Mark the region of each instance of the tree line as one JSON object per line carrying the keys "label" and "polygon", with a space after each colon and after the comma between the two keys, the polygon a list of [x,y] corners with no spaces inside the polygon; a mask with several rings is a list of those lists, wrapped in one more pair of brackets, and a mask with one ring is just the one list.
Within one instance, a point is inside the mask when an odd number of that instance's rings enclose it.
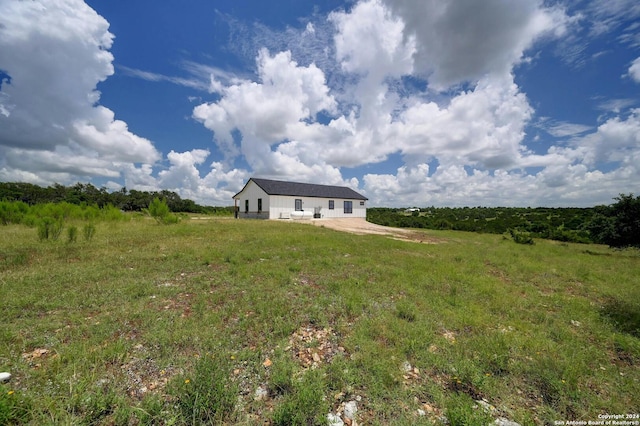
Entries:
{"label": "tree line", "polygon": [[158,191],[148,191],[128,190],[124,187],[118,191],[110,192],[104,187],[98,188],[89,183],[80,183],[70,186],[55,184],[47,187],[43,187],[28,183],[6,182],[0,182],[0,201],[21,202],[31,206],[39,204],[54,203],[60,203],[64,202],[76,205],[94,205],[100,208],[111,206],[123,211],[142,211],[148,208],[152,201],[156,198],[164,201],[172,212],[230,215],[233,213],[233,207],[216,207],[199,205],[188,199],[182,199],[177,193],[166,190]]}
{"label": "tree line", "polygon": [[463,207],[459,208],[439,207],[415,208],[367,208],[367,220],[373,223],[387,226],[431,229],[440,230],[451,230],[503,234],[512,232],[526,233],[532,237],[570,242],[607,244],[612,247],[640,247],[640,198],[632,195],[621,194],[612,205],[587,208],[549,208]]}
{"label": "tree line", "polygon": [[[640,196],[620,194],[612,205],[603,205],[590,208],[544,208],[468,207],[452,208],[446,207],[406,208],[367,208],[367,221],[386,226],[448,230],[517,235],[526,240],[530,237],[558,240],[567,242],[607,244],[612,247],[640,247]],[[234,206],[216,207],[199,205],[168,190],[156,191],[121,190],[110,192],[105,188],[98,188],[91,184],[78,183],[69,187],[58,184],[45,187],[27,183],[0,182],[0,224],[17,223],[34,224],[37,217],[103,216],[118,220],[121,212],[146,212],[156,199],[174,213],[191,213],[221,215],[233,215]],[[79,210],[71,207],[84,206]]]}

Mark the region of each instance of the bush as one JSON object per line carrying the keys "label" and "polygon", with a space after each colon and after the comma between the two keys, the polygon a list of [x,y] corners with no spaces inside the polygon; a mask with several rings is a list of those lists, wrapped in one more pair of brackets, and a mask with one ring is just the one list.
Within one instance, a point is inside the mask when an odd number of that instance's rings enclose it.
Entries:
{"label": "bush", "polygon": [[171,213],[166,200],[155,197],[151,202],[147,210],[148,214],[155,219],[158,223],[165,224],[174,224],[179,221],[179,217]]}
{"label": "bush", "polygon": [[433,229],[440,230],[449,230],[453,228],[453,224],[449,221],[445,219],[437,219],[433,224]]}
{"label": "bush", "polygon": [[23,217],[27,213],[28,209],[28,205],[22,202],[14,202],[0,201],[0,224],[4,225],[13,224],[17,224],[21,222]]}
{"label": "bush", "polygon": [[62,219],[55,219],[51,217],[44,217],[39,221],[38,226],[38,237],[40,241],[50,239],[57,240],[62,232],[63,224]]}
{"label": "bush", "polygon": [[522,231],[517,229],[509,229],[509,233],[512,239],[515,243],[533,245],[534,241],[529,232]]}
{"label": "bush", "polygon": [[634,198],[632,194],[627,195],[622,194],[614,199],[618,202],[608,207],[599,207],[595,215],[586,227],[595,241],[609,245],[611,247],[621,248],[628,247],[640,247],[640,196]]}
{"label": "bush", "polygon": [[125,214],[119,209],[110,204],[106,204],[102,209],[102,215],[103,219],[110,221],[121,221],[125,219]]}
{"label": "bush", "polygon": [[95,233],[95,225],[91,223],[84,225],[83,230],[83,234],[85,242],[86,241],[90,241],[93,237]]}
{"label": "bush", "polygon": [[77,239],[78,229],[76,226],[70,226],[67,230],[67,241],[70,243],[76,242]]}

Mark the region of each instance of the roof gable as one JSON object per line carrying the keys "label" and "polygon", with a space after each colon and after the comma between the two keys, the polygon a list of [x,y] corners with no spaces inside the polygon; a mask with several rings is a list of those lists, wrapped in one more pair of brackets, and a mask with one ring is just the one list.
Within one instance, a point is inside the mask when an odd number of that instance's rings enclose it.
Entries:
{"label": "roof gable", "polygon": [[294,182],[281,181],[256,178],[251,178],[242,190],[233,197],[234,198],[240,194],[245,189],[248,184],[252,181],[266,193],[270,195],[299,196],[310,197],[368,200],[367,198],[348,187],[324,185]]}

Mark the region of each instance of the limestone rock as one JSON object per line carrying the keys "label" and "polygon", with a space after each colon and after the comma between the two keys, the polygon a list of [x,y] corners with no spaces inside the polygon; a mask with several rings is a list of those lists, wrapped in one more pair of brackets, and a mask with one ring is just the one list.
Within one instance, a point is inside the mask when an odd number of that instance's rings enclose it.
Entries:
{"label": "limestone rock", "polygon": [[505,418],[501,417],[498,417],[493,423],[493,425],[498,426],[521,426],[519,423],[511,421]]}
{"label": "limestone rock", "polygon": [[344,415],[346,418],[354,420],[356,415],[357,409],[357,405],[356,401],[350,401],[345,404],[344,409]]}
{"label": "limestone rock", "polygon": [[263,386],[259,386],[256,390],[254,394],[254,400],[258,401],[266,399],[268,395],[268,390]]}
{"label": "limestone rock", "polygon": [[344,422],[342,420],[338,415],[332,413],[328,413],[330,414],[327,414],[327,421],[329,426],[344,426]]}

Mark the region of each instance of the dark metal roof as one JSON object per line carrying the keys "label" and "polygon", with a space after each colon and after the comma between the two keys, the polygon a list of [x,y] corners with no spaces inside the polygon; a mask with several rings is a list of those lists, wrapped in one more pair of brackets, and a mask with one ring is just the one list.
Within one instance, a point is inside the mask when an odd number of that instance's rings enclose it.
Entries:
{"label": "dark metal roof", "polygon": [[246,187],[251,180],[269,195],[300,196],[308,197],[331,198],[350,199],[367,200],[367,198],[348,187],[335,186],[304,183],[281,181],[256,178],[250,178],[245,187],[232,198],[236,198]]}

